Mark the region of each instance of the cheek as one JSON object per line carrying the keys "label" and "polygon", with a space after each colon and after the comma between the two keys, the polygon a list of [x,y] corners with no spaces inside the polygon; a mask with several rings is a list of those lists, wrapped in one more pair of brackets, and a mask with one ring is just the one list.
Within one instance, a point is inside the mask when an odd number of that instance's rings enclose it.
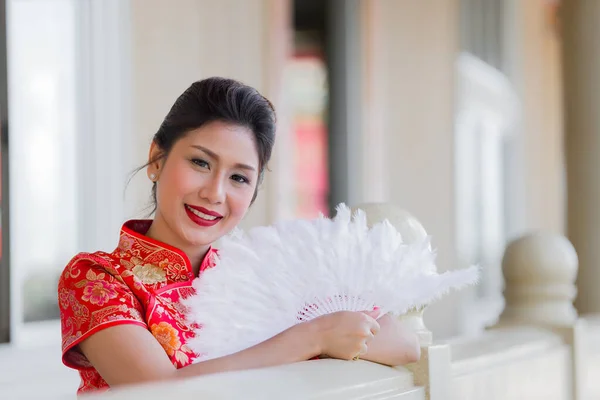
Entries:
{"label": "cheek", "polygon": [[190,169],[180,165],[171,165],[170,168],[164,170],[160,178],[158,189],[159,201],[168,202],[178,202],[185,196],[192,191],[197,184],[197,178]]}
{"label": "cheek", "polygon": [[230,196],[230,213],[233,218],[240,220],[244,217],[249,208],[254,192],[253,190],[244,190],[236,193]]}

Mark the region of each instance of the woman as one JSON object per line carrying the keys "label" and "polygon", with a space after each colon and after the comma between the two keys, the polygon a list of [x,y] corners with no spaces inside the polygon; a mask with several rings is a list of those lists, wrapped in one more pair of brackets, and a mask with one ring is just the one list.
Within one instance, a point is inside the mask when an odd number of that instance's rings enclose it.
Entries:
{"label": "woman", "polygon": [[419,348],[415,335],[402,330],[392,318],[384,316],[377,321],[374,313],[339,312],[297,325],[266,341],[236,354],[195,364],[191,363],[194,355],[186,345],[196,327],[187,323],[179,300],[192,293],[191,281],[210,265],[214,252],[211,244],[233,229],[242,219],[255,198],[273,147],[275,135],[275,113],[271,103],[254,89],[229,79],[213,78],[194,83],[178,98],[155,135],[149,151],[149,162],[144,166],[151,181],[155,215],[154,220],[130,220],[121,227],[119,246],[111,253],[81,253],[73,258],[62,273],[58,288],[63,338],[63,363],[79,371],[82,379],[79,394],[120,385],[179,378],[226,371],[272,366],[306,360],[322,355],[349,360],[359,355],[364,359],[388,365],[398,365],[416,361],[419,356]]}

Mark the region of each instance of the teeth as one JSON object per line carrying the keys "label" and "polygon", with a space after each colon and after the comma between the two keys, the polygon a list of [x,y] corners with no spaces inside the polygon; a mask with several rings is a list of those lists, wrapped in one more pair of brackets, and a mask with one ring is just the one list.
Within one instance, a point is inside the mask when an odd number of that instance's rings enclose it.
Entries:
{"label": "teeth", "polygon": [[197,216],[206,220],[207,220],[211,221],[216,219],[218,217],[214,216],[211,216],[201,212],[186,205],[186,208],[196,215]]}

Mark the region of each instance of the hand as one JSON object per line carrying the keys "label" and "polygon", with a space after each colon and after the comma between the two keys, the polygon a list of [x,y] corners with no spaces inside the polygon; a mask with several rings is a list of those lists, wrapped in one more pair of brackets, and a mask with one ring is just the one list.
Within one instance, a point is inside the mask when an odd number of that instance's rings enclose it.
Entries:
{"label": "hand", "polygon": [[404,365],[419,361],[421,349],[417,334],[413,331],[404,325],[395,317],[388,314],[382,316],[377,320],[380,325],[380,332],[369,344],[367,354],[361,356],[362,359],[390,366]]}
{"label": "hand", "polygon": [[322,316],[312,321],[317,327],[319,333],[321,353],[330,357],[339,359],[350,360],[357,356],[366,353],[368,344],[380,330],[379,323],[374,319],[378,317],[379,310],[368,312],[364,312],[342,311]]}

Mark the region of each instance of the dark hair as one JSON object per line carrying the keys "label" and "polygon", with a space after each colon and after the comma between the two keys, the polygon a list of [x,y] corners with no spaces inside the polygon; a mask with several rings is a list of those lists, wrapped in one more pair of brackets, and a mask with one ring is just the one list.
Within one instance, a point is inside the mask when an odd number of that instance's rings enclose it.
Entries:
{"label": "dark hair", "polygon": [[[275,139],[276,123],[276,117],[274,108],[270,101],[263,96],[254,88],[232,79],[217,77],[212,77],[194,83],[178,97],[152,140],[161,148],[161,154],[137,170],[138,171],[162,158],[167,156],[175,143],[189,132],[211,122],[218,121],[243,126],[249,129],[253,132],[258,151],[259,163],[259,178],[252,202],[256,199],[258,187],[264,175],[264,170],[270,158]],[[156,208],[156,181],[152,189],[153,212]]]}

